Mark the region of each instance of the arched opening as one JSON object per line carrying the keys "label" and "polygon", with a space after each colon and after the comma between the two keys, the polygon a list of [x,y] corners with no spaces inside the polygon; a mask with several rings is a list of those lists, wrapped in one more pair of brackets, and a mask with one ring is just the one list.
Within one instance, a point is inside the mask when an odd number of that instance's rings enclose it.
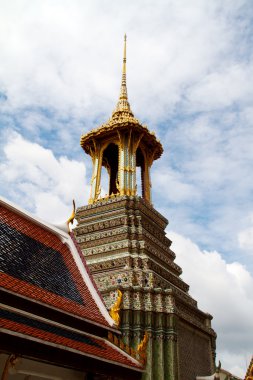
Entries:
{"label": "arched opening", "polygon": [[118,191],[117,187],[118,173],[118,147],[116,144],[110,143],[104,151],[103,154],[102,166],[104,166],[107,170],[109,177],[109,191],[108,195],[111,195],[112,193],[116,194]]}
{"label": "arched opening", "polygon": [[109,193],[109,177],[108,172],[106,168],[107,167],[102,166],[101,169],[101,177],[100,181],[101,189],[101,193],[100,195],[102,198],[108,195]]}
{"label": "arched opening", "polygon": [[141,148],[140,150],[139,146],[136,152],[136,178],[137,190],[137,194],[141,195],[144,199],[144,170],[145,166],[144,163],[145,163],[143,154]]}

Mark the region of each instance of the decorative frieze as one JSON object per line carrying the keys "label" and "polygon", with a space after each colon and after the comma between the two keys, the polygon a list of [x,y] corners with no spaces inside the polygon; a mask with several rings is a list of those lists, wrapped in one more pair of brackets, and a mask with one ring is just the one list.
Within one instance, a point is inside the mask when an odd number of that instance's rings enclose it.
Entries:
{"label": "decorative frieze", "polygon": [[91,234],[81,235],[80,239],[79,237],[79,242],[80,244],[85,243],[87,244],[88,242],[93,241],[99,240],[101,239],[113,237],[115,239],[116,235],[118,239],[121,235],[129,233],[129,228],[127,225],[126,227],[114,228],[116,229],[108,230],[103,230],[99,232]]}
{"label": "decorative frieze", "polygon": [[189,285],[188,285],[181,279],[168,271],[164,269],[159,265],[153,262],[152,262],[150,266],[150,269],[152,269],[162,277],[176,286],[177,286],[181,289],[186,292],[188,292],[189,288]]}
{"label": "decorative frieze", "polygon": [[157,225],[154,224],[149,221],[145,218],[142,218],[142,222],[141,223],[142,229],[144,229],[150,233],[159,240],[166,245],[170,246],[171,244],[170,240],[167,238],[166,238],[164,230],[158,228]]}
{"label": "decorative frieze", "polygon": [[143,215],[143,219],[145,218],[155,223],[161,231],[165,229],[169,221],[165,218],[147,202],[144,201],[141,197],[125,196],[117,196],[117,197],[104,200],[96,202],[95,204],[83,206],[78,209],[78,213],[81,221],[93,216],[106,214],[118,212],[125,209],[132,210],[136,217]]}
{"label": "decorative frieze", "polygon": [[76,235],[78,239],[80,235],[86,234],[88,234],[102,230],[112,228],[124,225],[127,225],[127,217],[121,217],[117,218],[101,221],[88,225],[79,223],[79,225],[76,229]]}
{"label": "decorative frieze", "polygon": [[123,241],[128,239],[128,235],[127,233],[121,234],[116,236],[114,235],[108,236],[97,240],[91,239],[89,240],[91,241],[81,242],[80,243],[81,249],[91,248],[104,245],[111,243],[113,243]]}

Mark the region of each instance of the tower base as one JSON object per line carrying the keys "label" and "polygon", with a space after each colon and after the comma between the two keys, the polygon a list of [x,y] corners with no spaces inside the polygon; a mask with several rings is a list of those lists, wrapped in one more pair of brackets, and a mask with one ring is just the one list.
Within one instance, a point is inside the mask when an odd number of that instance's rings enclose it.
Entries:
{"label": "tower base", "polygon": [[170,249],[171,241],[166,237],[165,228],[169,222],[149,204],[140,197],[119,196],[79,208],[76,215],[78,224],[75,230],[75,234],[80,247],[108,309],[112,306],[117,296],[116,290],[120,289],[123,294],[120,328],[122,332],[124,342],[135,349],[142,339],[146,330],[149,335],[147,350],[147,366],[144,380],[192,380],[201,375],[210,375],[214,372],[215,346],[216,335],[211,326],[211,316],[198,309],[197,303],[188,293],[189,287],[180,277],[182,270],[175,262],[175,253]]}

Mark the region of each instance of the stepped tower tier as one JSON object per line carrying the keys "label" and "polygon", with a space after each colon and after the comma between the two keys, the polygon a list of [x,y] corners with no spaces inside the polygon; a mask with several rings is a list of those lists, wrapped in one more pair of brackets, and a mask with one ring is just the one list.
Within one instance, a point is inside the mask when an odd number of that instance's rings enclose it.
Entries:
{"label": "stepped tower tier", "polygon": [[151,191],[150,168],[154,160],[158,159],[161,155],[163,151],[161,143],[156,138],[155,133],[150,133],[147,127],[142,125],[134,116],[129,105],[127,94],[126,79],[126,37],[125,35],[122,77],[120,95],[116,108],[108,122],[93,130],[81,137],[81,145],[85,152],[92,156],[93,170],[89,203],[92,204],[98,201],[101,196],[101,170],[103,165],[107,169],[109,177],[109,187],[107,196],[124,195],[134,196],[137,192],[136,173],[136,167],[141,167],[141,179],[142,185],[141,194],[144,199],[151,202]]}
{"label": "stepped tower tier", "polygon": [[[175,262],[175,254],[171,248],[171,242],[166,236],[167,219],[154,209],[151,203],[151,191],[150,168],[154,160],[158,159],[163,151],[162,145],[153,134],[134,117],[128,101],[126,82],[126,39],[125,37],[122,79],[119,100],[110,120],[98,128],[81,137],[81,146],[93,159],[93,170],[89,205],[78,208],[76,218],[78,223],[74,233],[108,309],[114,304],[119,290],[123,293],[120,315],[120,327],[124,341],[128,345],[136,349],[146,331],[149,336],[147,347],[147,365],[143,380],[194,380],[197,375],[201,376],[211,375],[214,371],[215,343],[216,335],[211,326],[211,316],[199,309],[197,303],[189,294],[189,286],[181,279],[182,270]],[[106,167],[109,175],[109,189],[106,197],[101,197],[101,166]],[[136,169],[141,167],[142,190],[139,197],[136,192]]]}

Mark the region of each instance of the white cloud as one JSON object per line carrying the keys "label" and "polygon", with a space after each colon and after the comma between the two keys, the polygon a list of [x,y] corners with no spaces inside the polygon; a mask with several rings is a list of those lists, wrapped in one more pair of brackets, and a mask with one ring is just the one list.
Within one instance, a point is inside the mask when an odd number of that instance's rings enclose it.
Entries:
{"label": "white cloud", "polygon": [[[50,107],[64,114],[96,116],[98,108],[100,113],[107,114],[111,111],[118,95],[122,54],[122,37],[125,32],[129,32],[128,78],[130,98],[138,114],[154,121],[165,117],[185,95],[185,89],[189,88],[194,105],[202,96],[202,101],[218,99],[217,93],[225,94],[230,79],[237,79],[232,88],[244,88],[245,82],[235,71],[233,43],[239,33],[232,27],[237,13],[242,12],[244,1],[212,2],[178,0],[150,2],[137,1],[132,4],[114,1],[107,5],[97,1],[54,2],[48,1],[35,1],[29,4],[23,1],[14,1],[2,4],[0,20],[1,74],[2,88],[6,90],[11,109],[29,106]],[[236,73],[221,80],[223,58],[226,52],[229,58],[226,62],[227,71]],[[244,67],[237,62],[238,72],[243,72]],[[233,96],[226,98],[226,104],[234,100]],[[93,107],[96,98],[96,113]],[[211,90],[212,99],[207,96]],[[215,67],[217,71],[209,72]]]}
{"label": "white cloud", "polygon": [[161,167],[154,171],[152,176],[152,180],[156,189],[156,192],[164,197],[165,196],[168,201],[172,201],[176,203],[179,203],[183,201],[189,200],[193,201],[194,199],[199,197],[200,195],[197,189],[191,184],[186,182],[184,176],[179,172],[174,171],[169,167]]}
{"label": "white cloud", "polygon": [[[238,234],[253,226],[248,224],[245,217],[252,208],[252,173],[253,155],[252,108],[246,107],[243,111],[227,110],[223,112],[199,114],[191,118],[184,117],[180,122],[174,121],[172,126],[168,126],[165,137],[162,141],[165,147],[165,151],[159,162],[156,163],[152,177],[154,206],[159,207],[163,214],[169,217],[173,229],[184,235],[191,236],[192,240],[197,242],[211,250],[218,249],[233,260],[242,261],[252,271],[252,262],[245,253],[246,247],[241,236],[241,243],[238,242]],[[251,233],[250,228],[247,232],[248,240]]]}
{"label": "white cloud", "polygon": [[76,200],[77,204],[82,205],[88,202],[89,187],[86,182],[85,176],[86,172],[84,164],[80,162],[63,157],[56,158],[51,150],[44,148],[36,143],[31,142],[26,140],[16,133],[10,136],[3,149],[5,156],[0,166],[1,176],[1,187],[7,191],[6,197],[17,198],[20,203],[24,207],[34,210],[37,215],[49,221],[59,221],[67,219],[69,213],[72,208],[72,199]]}
{"label": "white cloud", "polygon": [[244,249],[250,253],[253,254],[253,213],[249,216],[248,220],[249,219],[250,226],[239,232],[238,237],[239,244],[242,249]]}
{"label": "white cloud", "polygon": [[239,233],[239,244],[241,248],[248,250],[253,251],[253,227],[250,227]]}
{"label": "white cloud", "polygon": [[195,244],[190,240],[174,232],[168,232],[169,238],[173,241],[172,248],[176,254],[176,261],[183,269],[183,278],[190,286],[190,293],[198,302],[199,307],[204,311],[211,313],[214,317],[213,322],[213,326],[218,335],[217,342],[217,359],[221,361],[224,368],[239,376],[244,376],[246,369],[245,357],[250,357],[252,350],[252,341],[253,321],[252,317],[253,309],[252,289],[253,287],[253,278],[247,270],[239,262],[227,263],[218,252],[211,252],[203,251]]}
{"label": "white cloud", "polygon": [[231,66],[224,68],[220,71],[215,71],[207,75],[199,82],[192,86],[189,90],[189,94],[187,94],[188,100],[190,107],[193,107],[196,112],[207,111],[211,111],[224,108],[232,105],[239,101],[247,105],[251,101],[252,95],[252,91],[251,81],[248,80],[252,75],[252,63],[248,64],[231,64]]}

